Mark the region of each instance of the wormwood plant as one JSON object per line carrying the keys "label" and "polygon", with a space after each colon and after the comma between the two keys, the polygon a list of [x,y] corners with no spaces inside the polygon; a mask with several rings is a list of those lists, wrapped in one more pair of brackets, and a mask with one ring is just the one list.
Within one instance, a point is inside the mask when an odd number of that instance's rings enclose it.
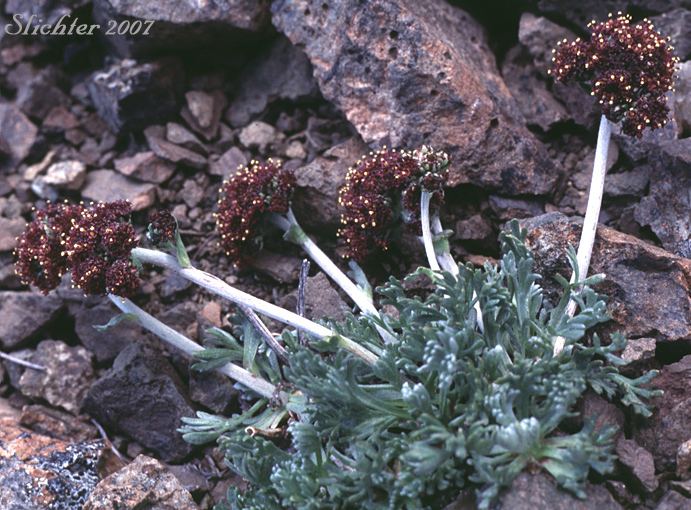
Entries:
{"label": "wormwood plant", "polygon": [[[244,413],[228,418],[199,413],[198,418],[186,418],[182,436],[194,445],[216,440],[230,467],[251,484],[245,492],[230,488],[226,508],[266,509],[277,508],[314,509],[331,508],[441,508],[464,489],[474,489],[483,510],[527,466],[544,468],[565,488],[584,498],[582,486],[590,470],[606,474],[613,466],[612,429],[596,429],[587,421],[577,433],[559,429],[565,418],[575,416],[574,405],[588,388],[609,398],[615,398],[642,416],[650,415],[644,400],[655,393],[644,387],[654,373],[630,380],[616,370],[622,362],[615,354],[623,348],[626,340],[617,334],[606,347],[594,333],[586,342],[588,329],[608,319],[604,300],[591,287],[601,279],[598,275],[572,284],[558,276],[564,292],[555,307],[546,300],[533,269],[533,258],[524,243],[525,234],[515,222],[501,237],[502,256],[498,267],[487,264],[480,269],[460,265],[458,275],[421,268],[407,278],[428,277],[434,289],[425,296],[411,296],[395,277],[377,291],[396,312],[382,317],[399,341],[381,344],[374,319],[364,316],[330,324],[334,331],[367,345],[378,345],[379,359],[370,365],[325,339],[317,352],[300,343],[291,331],[283,335],[290,362],[281,368],[273,351],[262,348],[252,329],[236,330],[235,336],[217,329],[210,332],[211,348],[199,353],[198,369],[208,369],[230,360],[244,359],[246,368],[278,385],[273,398],[260,399]],[[572,319],[564,311],[577,285],[579,311]],[[484,313],[484,332],[477,330],[473,309],[478,299]],[[552,343],[555,335],[566,339],[566,351],[553,356]],[[574,270],[578,271],[574,252],[568,254]]]}

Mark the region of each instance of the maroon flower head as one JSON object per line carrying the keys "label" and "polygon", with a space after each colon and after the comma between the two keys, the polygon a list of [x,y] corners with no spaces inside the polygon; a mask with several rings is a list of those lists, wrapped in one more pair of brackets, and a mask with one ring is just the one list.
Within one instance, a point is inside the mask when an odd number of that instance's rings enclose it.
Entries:
{"label": "maroon flower head", "polygon": [[23,233],[19,236],[14,254],[16,259],[15,270],[24,284],[33,284],[45,294],[59,285],[62,275],[69,270],[67,260],[62,253],[62,241],[71,227],[72,220],[78,218],[82,213],[83,209],[82,205],[58,204],[49,203],[46,208],[35,213],[35,219],[28,225]]}
{"label": "maroon flower head", "polygon": [[669,111],[665,94],[672,89],[677,58],[672,54],[673,48],[654,28],[648,20],[632,25],[630,15],[611,17],[605,22],[590,22],[591,35],[588,41],[578,39],[570,43],[562,41],[554,51],[553,66],[549,71],[557,81],[575,80],[590,85],[591,94],[598,99],[604,115],[613,122],[622,122],[622,131],[628,135],[640,137],[644,128],[656,129],[662,127],[667,121]]}
{"label": "maroon flower head", "polygon": [[423,188],[441,198],[442,187],[446,179],[446,169],[448,165],[448,157],[442,152],[424,147],[413,153],[383,148],[364,157],[349,170],[346,176],[346,182],[339,192],[339,204],[344,210],[338,235],[346,241],[349,256],[358,261],[363,261],[370,253],[388,248],[390,231],[399,217],[392,212],[398,211],[406,224],[419,233],[420,193]]}
{"label": "maroon flower head", "polygon": [[156,245],[174,241],[177,228],[177,222],[171,213],[167,210],[160,210],[154,212],[151,216],[147,236],[152,243]]}
{"label": "maroon flower head", "polygon": [[287,213],[296,178],[292,173],[282,168],[280,162],[269,159],[263,163],[252,161],[249,166],[240,167],[235,175],[224,182],[219,191],[218,210],[216,214],[217,228],[221,237],[221,244],[227,256],[236,264],[241,264],[246,253],[258,235],[258,230],[266,213]]}
{"label": "maroon flower head", "polygon": [[138,290],[140,281],[138,271],[130,259],[122,257],[114,261],[107,270],[105,274],[105,288],[108,293],[123,297],[129,297],[135,294]]}

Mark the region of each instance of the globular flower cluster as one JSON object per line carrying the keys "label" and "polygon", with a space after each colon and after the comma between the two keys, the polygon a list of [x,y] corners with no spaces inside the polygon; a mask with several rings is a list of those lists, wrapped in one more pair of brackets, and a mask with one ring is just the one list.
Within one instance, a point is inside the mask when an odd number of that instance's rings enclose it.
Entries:
{"label": "globular flower cluster", "polygon": [[562,41],[554,51],[553,68],[549,71],[557,81],[575,80],[589,85],[593,96],[598,99],[604,115],[612,122],[622,122],[622,131],[630,136],[641,137],[644,128],[657,129],[667,122],[669,111],[665,94],[672,89],[677,58],[673,54],[673,48],[666,39],[655,30],[653,24],[647,20],[633,25],[631,16],[619,14],[615,17],[611,16],[606,22],[590,22],[591,35],[589,40]]}
{"label": "globular flower cluster", "polygon": [[129,218],[132,209],[127,201],[116,202],[85,205],[49,204],[47,208],[38,212],[18,241],[18,246],[15,252],[17,272],[26,284],[34,284],[45,293],[57,287],[63,274],[70,271],[74,285],[88,295],[110,293],[125,297],[133,295],[139,286],[138,273],[130,258],[130,252],[139,242]]}
{"label": "globular flower cluster", "polygon": [[62,254],[63,250],[61,242],[72,225],[72,221],[79,217],[83,210],[83,206],[64,203],[57,204],[49,203],[44,209],[35,211],[35,218],[18,238],[14,254],[16,262],[15,271],[25,285],[33,284],[45,294],[59,285],[61,278],[68,270],[67,258]]}
{"label": "globular flower cluster", "polygon": [[216,217],[217,228],[221,237],[221,246],[232,262],[239,265],[243,262],[248,250],[259,234],[258,230],[267,213],[275,213],[282,214],[288,211],[290,200],[295,184],[295,177],[291,172],[282,168],[280,162],[270,159],[263,163],[252,160],[248,166],[239,168],[237,173],[222,184]]}
{"label": "globular flower cluster", "polygon": [[339,204],[344,210],[338,235],[345,240],[349,256],[360,262],[373,252],[388,249],[390,232],[396,221],[402,216],[405,223],[419,233],[420,195],[422,189],[433,193],[438,201],[443,195],[443,185],[446,180],[446,169],[448,165],[448,155],[425,147],[414,152],[392,150],[384,148],[362,158],[347,172],[345,184],[339,192]]}
{"label": "globular flower cluster", "polygon": [[161,245],[167,242],[173,242],[175,238],[175,234],[177,229],[177,223],[173,215],[167,210],[158,210],[151,214],[148,229],[147,236],[154,245]]}

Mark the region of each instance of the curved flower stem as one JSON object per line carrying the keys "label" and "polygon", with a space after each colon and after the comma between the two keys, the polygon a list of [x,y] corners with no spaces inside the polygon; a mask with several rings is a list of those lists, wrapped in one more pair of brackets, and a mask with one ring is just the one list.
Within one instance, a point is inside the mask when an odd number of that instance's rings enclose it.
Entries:
{"label": "curved flower stem", "polygon": [[421,216],[420,216],[422,232],[422,239],[429,266],[433,271],[440,271],[441,269],[436,256],[431,229],[429,207],[430,209],[431,194],[428,192],[423,190],[421,196]]}
{"label": "curved flower stem", "polygon": [[193,267],[182,268],[174,257],[160,251],[143,248],[134,248],[131,255],[141,263],[148,263],[169,269],[177,273],[184,278],[238,305],[244,305],[256,311],[274,319],[321,338],[336,338],[340,346],[358,356],[368,363],[373,365],[378,359],[377,355],[348,338],[344,337],[325,327],[266,301],[260,299],[239,290],[229,285],[217,277]]}
{"label": "curved flower stem", "polygon": [[[109,298],[122,312],[135,315],[140,325],[168,344],[190,355],[202,350],[203,347],[168,326],[146,312],[128,299],[109,294]],[[251,389],[260,395],[269,398],[275,397],[276,387],[267,381],[232,363],[228,363],[216,370]]]}
{"label": "curved flower stem", "polygon": [[[352,300],[363,313],[377,319],[381,318],[379,312],[375,307],[371,296],[358,287],[307,235],[299,224],[292,210],[290,208],[285,217],[277,214],[271,216],[272,223],[285,232],[285,239],[301,246],[306,253]],[[396,341],[395,337],[388,331],[379,325],[375,326],[385,342]]]}
{"label": "curved flower stem", "polygon": [[[571,283],[575,283],[577,278],[581,280],[587,277],[593,249],[601,206],[607,169],[608,150],[611,136],[611,122],[603,115],[601,117],[588,199],[582,230],[577,252],[577,270],[571,276]],[[563,337],[556,337],[553,351],[556,356],[563,350],[565,341]],[[577,303],[571,298],[566,309],[566,313],[570,318],[575,314]]]}
{"label": "curved flower stem", "polygon": [[[431,194],[423,190],[421,200],[421,222],[423,234],[423,242],[428,260],[430,260],[430,268],[435,270],[430,259],[432,258],[436,264],[438,270],[440,268],[452,274],[453,276],[458,277],[459,273],[458,265],[451,255],[448,241],[444,239],[440,250],[436,251],[432,235],[440,237],[443,233],[443,229],[438,214],[434,214],[430,220],[429,209]],[[484,332],[484,324],[481,307],[476,294],[473,290],[474,307],[476,314],[476,321],[480,332]],[[429,238],[427,241],[425,238],[426,231]]]}

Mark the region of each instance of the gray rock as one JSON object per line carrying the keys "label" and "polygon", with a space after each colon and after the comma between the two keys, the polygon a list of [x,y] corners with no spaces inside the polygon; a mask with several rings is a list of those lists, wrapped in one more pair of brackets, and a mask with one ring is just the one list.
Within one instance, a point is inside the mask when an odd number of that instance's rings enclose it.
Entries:
{"label": "gray rock", "polygon": [[201,169],[205,167],[207,163],[206,158],[195,152],[175,144],[171,143],[165,139],[165,127],[153,125],[146,128],[144,132],[147,142],[151,150],[158,156],[173,163],[178,163],[182,165],[194,168]]}
{"label": "gray rock", "polygon": [[155,459],[140,454],[131,463],[114,473],[99,482],[92,492],[84,505],[83,510],[134,510],[138,509],[161,510],[171,509],[182,510],[199,510],[188,490],[184,489],[178,480],[165,466]]}
{"label": "gray rock", "polygon": [[217,137],[219,129],[221,116],[227,103],[226,99],[223,93],[219,91],[212,93],[208,93],[201,91],[190,91],[185,94],[186,100],[186,104],[181,112],[182,116],[194,131],[202,135],[205,140],[209,141]]}
{"label": "gray rock", "polygon": [[298,280],[298,275],[300,264],[300,259],[292,256],[264,250],[254,256],[249,262],[253,268],[269,276],[280,283],[289,284],[295,284]]}
{"label": "gray rock", "polygon": [[635,210],[634,217],[639,224],[650,227],[666,249],[684,257],[691,258],[691,193],[691,137],[680,140],[665,143],[660,146],[658,151],[649,155],[648,160],[652,167],[650,178],[650,193],[641,200]]}
{"label": "gray rock", "polygon": [[173,122],[168,122],[166,125],[166,139],[173,144],[179,145],[199,153],[207,153],[206,149],[200,140],[190,131],[181,125]]}
{"label": "gray rock", "polygon": [[691,25],[691,2],[686,1],[685,8],[677,8],[664,13],[660,15],[651,17],[650,20],[658,31],[664,36],[671,38],[671,43],[674,47],[674,54],[679,57],[682,62],[691,58],[691,39],[689,36],[689,28]]}
{"label": "gray rock", "polygon": [[[608,310],[613,320],[602,327],[601,332],[620,331],[628,338],[652,337],[660,341],[691,340],[691,260],[682,258],[631,236],[599,224],[589,274],[603,273],[607,278],[596,290],[608,297]],[[536,271],[547,277],[558,272],[568,279],[570,275],[566,254],[568,245],[577,246],[580,236],[582,219],[570,218],[558,213],[551,213],[521,222],[528,231],[528,245],[536,259]],[[547,290],[557,288],[546,279],[543,281]]]}
{"label": "gray rock", "polygon": [[606,19],[609,13],[626,12],[646,12],[650,14],[662,13],[681,6],[686,7],[690,6],[689,0],[582,0],[576,3],[571,0],[539,0],[538,7],[541,12],[562,18],[567,20],[579,29],[584,29],[591,20],[601,21]]}
{"label": "gray rock", "polygon": [[358,137],[354,137],[330,149],[323,154],[304,166],[298,167],[295,171],[297,186],[293,199],[292,205],[299,220],[304,227],[310,229],[318,229],[327,228],[335,230],[340,222],[340,212],[335,205],[338,201],[338,191],[345,181],[345,176],[349,167],[355,163],[362,155],[368,153],[368,148]]}
{"label": "gray rock", "polygon": [[240,82],[240,86],[226,114],[226,118],[233,127],[243,127],[251,120],[264,111],[269,104],[277,100],[285,100],[298,101],[315,96],[318,92],[318,88],[313,76],[312,66],[305,54],[298,48],[290,43],[286,38],[281,37],[276,40],[267,53],[257,58],[250,68],[244,72]]}
{"label": "gray rock", "polygon": [[626,363],[628,368],[639,369],[651,365],[655,358],[656,346],[656,341],[652,338],[638,338],[634,339],[628,339],[626,347],[620,356]]}
{"label": "gray rock", "polygon": [[508,198],[497,195],[489,195],[489,205],[500,221],[507,221],[513,219],[522,219],[540,215],[544,213],[544,206],[539,202],[521,199]]}
{"label": "gray rock", "polygon": [[535,474],[524,472],[517,477],[510,488],[505,491],[494,508],[498,510],[622,510],[621,506],[617,503],[603,486],[587,483],[585,490],[587,495],[586,499],[581,500],[567,492],[558,488],[555,481],[545,472],[541,471]]}
{"label": "gray rock", "polygon": [[527,50],[532,58],[537,69],[543,76],[547,76],[547,71],[551,65],[552,54],[551,50],[556,47],[557,43],[565,39],[572,40],[577,37],[572,31],[555,23],[544,17],[540,17],[528,12],[524,12],[521,16],[519,23],[518,36],[519,41]]}
{"label": "gray rock", "polygon": [[673,97],[674,116],[677,126],[677,137],[682,138],[691,134],[691,60],[679,65],[677,75],[676,84],[675,82],[676,90]]}
{"label": "gray rock", "polygon": [[604,398],[590,391],[584,395],[582,402],[582,415],[585,420],[594,420],[594,430],[598,431],[609,427],[615,429],[615,438],[623,434],[623,430],[625,422],[624,414],[621,409]]}
{"label": "gray rock", "polygon": [[448,150],[452,160],[450,184],[471,183],[491,189],[501,189],[508,194],[543,194],[552,191],[557,178],[541,144],[526,128],[518,106],[498,74],[493,55],[488,47],[481,26],[466,13],[440,0],[417,2],[413,0],[373,1],[362,4],[354,0],[340,2],[324,10],[316,0],[278,0],[272,6],[274,25],[295,44],[304,47],[324,96],[339,108],[368,144],[388,144],[395,147],[415,147],[425,143]]}
{"label": "gray rock", "polygon": [[[320,272],[314,276],[307,278],[305,289],[305,316],[313,320],[326,319],[336,321],[343,320],[350,310],[330,281],[324,273]],[[297,303],[297,290],[285,296],[282,305],[285,309],[295,310]]]}
{"label": "gray rock", "polygon": [[29,292],[1,291],[0,296],[0,339],[0,345],[5,350],[13,350],[33,338],[53,320],[57,317],[62,308],[62,301],[53,295],[44,296],[38,293]]}
{"label": "gray rock", "polygon": [[137,21],[154,21],[147,34],[143,28],[138,35],[108,36],[106,41],[122,56],[138,56],[159,54],[163,51],[190,50],[211,46],[216,48],[238,43],[239,38],[247,42],[253,34],[264,31],[269,26],[269,2],[265,0],[219,0],[212,2],[187,2],[181,3],[176,0],[155,0],[144,2],[129,0],[95,0],[93,10],[96,21],[104,27],[113,22],[119,23],[124,20]]}
{"label": "gray rock", "polygon": [[30,362],[46,367],[42,371],[30,369],[25,370],[19,381],[19,389],[26,396],[43,399],[52,405],[60,407],[72,413],[77,413],[93,379],[94,375],[91,360],[91,354],[81,346],[71,347],[60,341],[45,340],[38,344],[36,351],[30,357]]}
{"label": "gray rock", "polygon": [[611,174],[606,176],[604,191],[606,195],[618,197],[619,196],[641,196],[645,191],[649,183],[651,171],[649,167],[643,166],[627,172]]}
{"label": "gray rock", "polygon": [[679,447],[689,439],[688,425],[691,421],[691,398],[688,394],[688,389],[691,384],[691,355],[687,355],[678,362],[663,367],[659,374],[652,382],[652,387],[663,390],[664,394],[654,400],[655,411],[652,417],[646,420],[642,427],[634,432],[634,440],[653,454],[657,471],[674,471]]}
{"label": "gray rock", "polygon": [[132,205],[132,209],[136,211],[148,208],[154,203],[156,186],[150,183],[139,182],[128,178],[112,170],[96,170],[88,173],[85,186],[82,190],[82,196],[87,199],[98,201],[129,200]]}
{"label": "gray rock", "polygon": [[74,190],[79,190],[84,183],[86,176],[86,166],[81,161],[73,160],[68,161],[63,161],[50,165],[47,170],[45,175],[40,175],[33,180],[32,185],[32,190],[39,196],[43,198],[51,198],[57,189]]}
{"label": "gray rock", "polygon": [[61,410],[38,404],[24,405],[21,410],[20,424],[31,429],[32,431],[58,439],[73,442],[78,442],[96,439],[99,437],[99,432],[91,423],[87,423],[85,417],[77,417]]}
{"label": "gray rock", "polygon": [[113,64],[105,70],[94,73],[87,84],[92,101],[99,114],[114,132],[135,130],[156,122],[166,121],[177,114],[182,93],[183,71],[179,61],[172,59],[164,59],[140,64],[130,59],[124,59]]}
{"label": "gray rock", "polygon": [[153,352],[140,345],[134,344],[124,349],[115,360],[111,369],[92,385],[84,402],[84,410],[94,417],[103,425],[125,434],[151,450],[167,462],[179,461],[191,453],[191,446],[185,442],[177,431],[183,416],[194,416],[193,411],[182,388],[182,383],[169,362],[159,354]]}
{"label": "gray rock", "polygon": [[18,163],[28,155],[36,139],[38,129],[16,106],[9,104],[0,104],[0,153],[4,153],[10,156],[15,163]]}
{"label": "gray rock", "polygon": [[237,169],[244,166],[248,163],[248,158],[243,152],[243,151],[236,147],[231,147],[218,158],[214,160],[210,160],[209,173],[213,175],[217,175],[223,177],[224,179],[234,175]]}
{"label": "gray rock", "polygon": [[675,491],[668,491],[660,500],[654,510],[687,510],[691,505],[691,497],[687,497]]}
{"label": "gray rock", "polygon": [[225,376],[217,372],[213,371],[200,372],[190,368],[189,373],[189,384],[190,398],[195,402],[204,406],[212,411],[221,415],[227,415],[237,406],[238,392],[234,387],[232,380]]}
{"label": "gray rock", "polygon": [[655,467],[652,454],[645,449],[641,447],[634,441],[620,437],[616,444],[615,450],[619,460],[624,466],[629,473],[646,491],[651,492],[655,491],[659,485],[659,483],[655,475]]}
{"label": "gray rock", "polygon": [[168,180],[175,173],[175,164],[160,158],[151,151],[146,151],[134,155],[130,157],[121,158],[114,161],[114,165],[116,170],[126,176],[135,178],[144,181],[160,184]]}
{"label": "gray rock", "polygon": [[73,311],[75,326],[75,332],[80,341],[94,356],[97,362],[101,363],[112,361],[126,346],[139,341],[145,341],[148,337],[137,324],[131,321],[122,321],[104,331],[98,331],[94,326],[103,325],[119,313],[110,303],[104,302],[91,307],[80,301],[80,306]]}
{"label": "gray rock", "polygon": [[254,148],[258,149],[263,154],[269,146],[275,144],[278,140],[283,138],[283,134],[278,132],[274,127],[261,121],[255,121],[250,124],[241,130],[238,137],[241,144],[245,147],[250,149]]}
{"label": "gray rock", "polygon": [[16,239],[24,230],[26,226],[26,222],[22,217],[12,218],[13,219],[0,217],[0,252],[13,250],[16,246]]}
{"label": "gray rock", "polygon": [[[40,23],[53,24],[62,16],[72,14],[74,10],[87,4],[89,0],[62,0],[58,1],[52,0],[7,0],[5,4],[5,10],[9,15],[17,14],[21,15],[24,20],[28,20],[33,14]],[[31,26],[35,26],[36,22],[35,23]]]}
{"label": "gray rock", "polygon": [[63,80],[56,68],[48,67],[40,71],[29,80],[22,83],[18,89],[15,102],[20,109],[30,117],[41,121],[53,107],[64,106],[69,104],[69,98],[56,84]]}
{"label": "gray rock", "polygon": [[0,500],[3,510],[81,510],[82,506],[99,479],[99,465],[103,456],[103,443],[99,441],[77,442],[67,442],[41,435],[19,426],[15,418],[8,418],[3,415],[0,419],[0,441],[3,445],[0,454]]}
{"label": "gray rock", "polygon": [[461,240],[483,240],[492,236],[494,232],[491,223],[480,214],[476,214],[464,220],[459,220],[456,224],[456,237]]}

